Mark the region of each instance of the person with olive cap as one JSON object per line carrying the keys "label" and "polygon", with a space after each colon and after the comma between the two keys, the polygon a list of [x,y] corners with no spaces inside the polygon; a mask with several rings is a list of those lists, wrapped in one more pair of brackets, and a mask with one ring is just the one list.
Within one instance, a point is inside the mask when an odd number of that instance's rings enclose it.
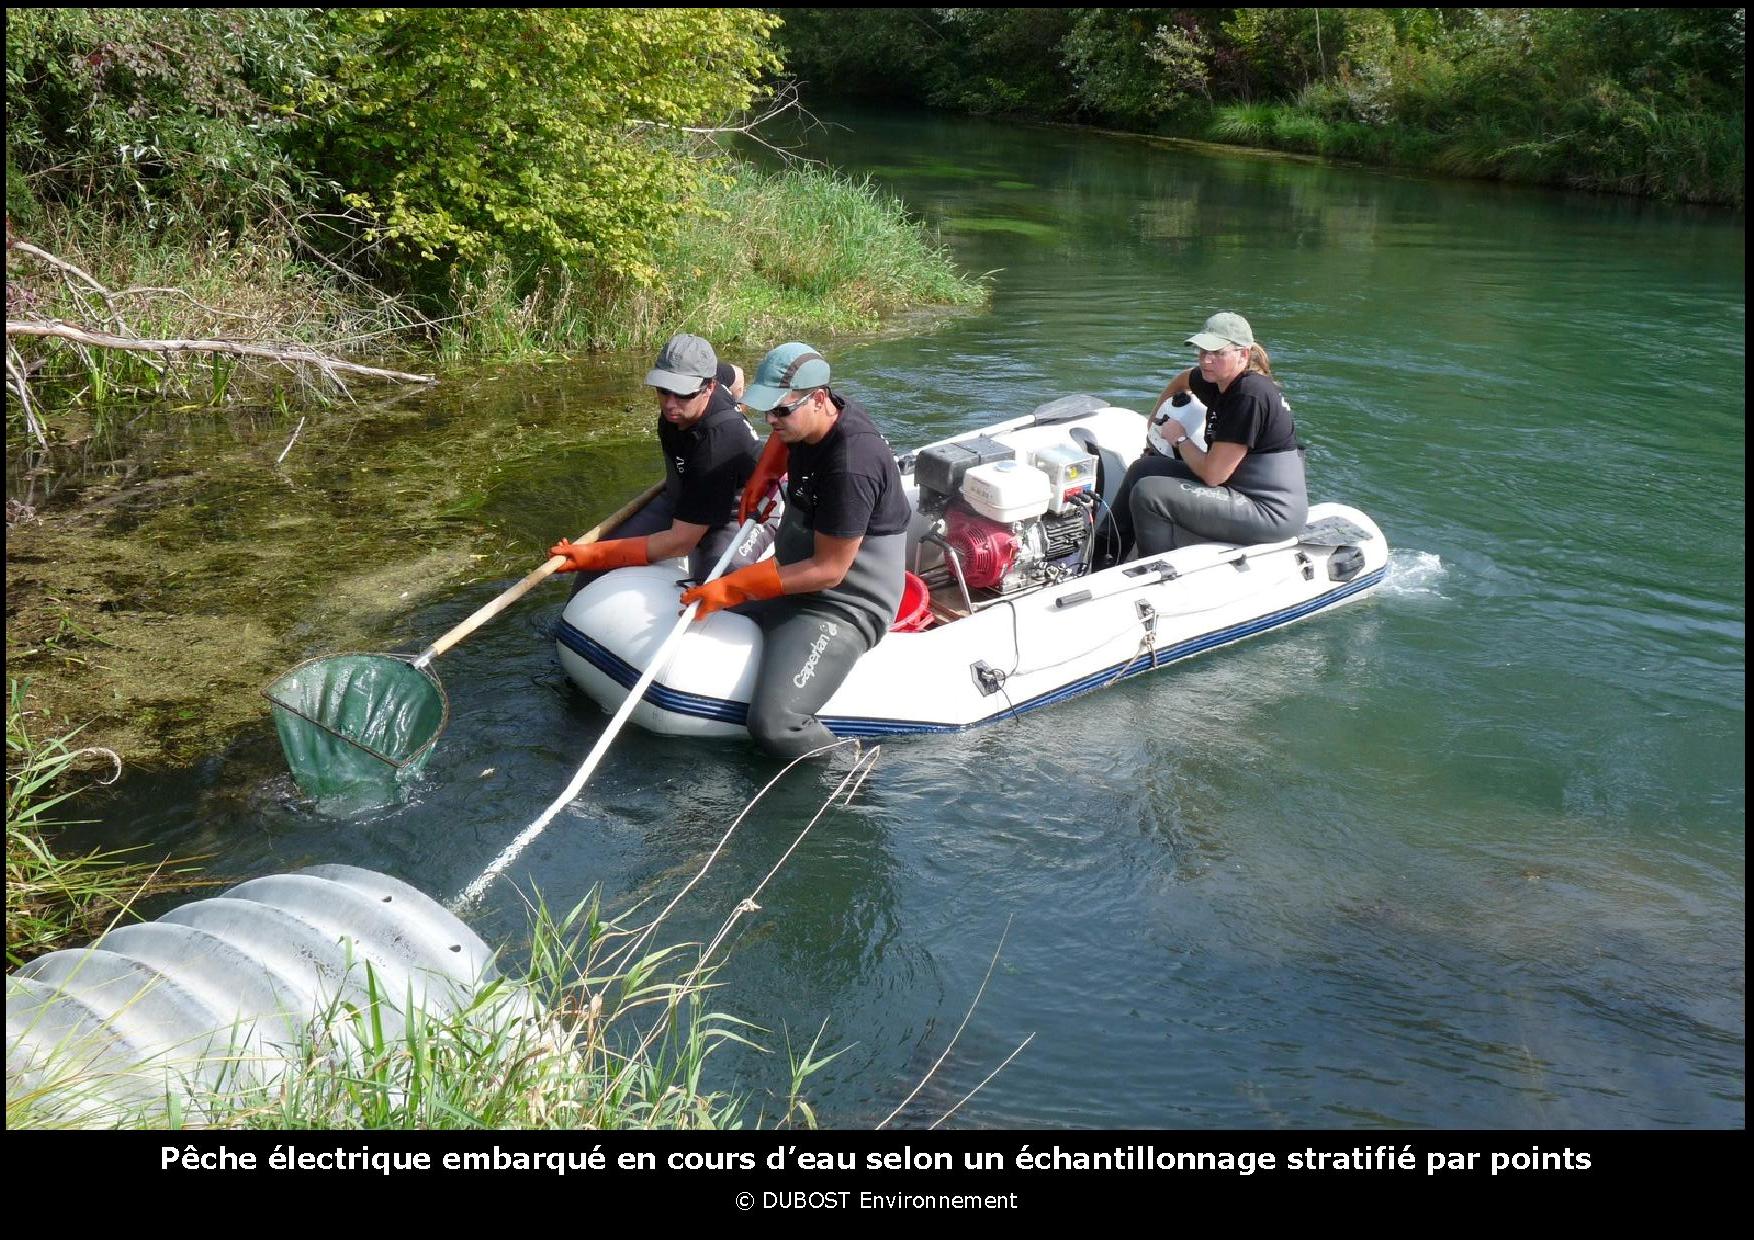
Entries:
{"label": "person with olive cap", "polygon": [[697,336],[678,333],[665,344],[643,382],[657,391],[659,410],[657,430],[665,465],[665,485],[661,494],[611,532],[611,539],[578,546],[563,540],[549,551],[568,560],[557,572],[579,572],[573,592],[610,569],[688,555],[691,575],[698,581],[708,573],[740,527],[737,509],[740,495],[757,461],[759,439],[720,377],[727,370],[736,375],[736,368],[721,364],[709,342]]}
{"label": "person with olive cap", "polygon": [[1239,314],[1224,311],[1209,317],[1202,330],[1186,341],[1197,349],[1198,364],[1172,377],[1157,400],[1157,410],[1179,393],[1192,391],[1207,407],[1204,448],[1173,420],[1164,424],[1168,457],[1149,450],[1130,467],[1113,503],[1114,525],[1121,554],[1136,541],[1138,556],[1153,555],[1195,542],[1217,540],[1241,545],[1277,541],[1298,533],[1306,522],[1308,507],[1303,451],[1297,441],[1291,411],[1272,375],[1267,351],[1256,342],[1248,321]]}
{"label": "person with olive cap", "polygon": [[830,390],[830,365],[809,345],[790,341],[764,356],[742,400],[746,408],[764,413],[773,431],[743,495],[741,515],[758,512],[773,480],[786,474],[785,507],[774,546],[774,556],[683,592],[681,605],[700,602],[699,617],[734,606],[763,628],[764,643],[746,726],[766,751],[794,758],[833,743],[834,737],[815,717],[864,653],[879,643],[897,614],[903,591],[905,537],[912,511],[892,451],[861,404]]}

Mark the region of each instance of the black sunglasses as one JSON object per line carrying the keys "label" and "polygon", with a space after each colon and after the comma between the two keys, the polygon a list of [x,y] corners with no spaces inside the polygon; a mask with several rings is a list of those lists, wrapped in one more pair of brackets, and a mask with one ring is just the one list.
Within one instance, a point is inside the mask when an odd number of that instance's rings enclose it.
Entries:
{"label": "black sunglasses", "polygon": [[815,393],[814,389],[800,397],[789,405],[776,404],[765,412],[769,416],[776,416],[783,419],[792,415],[803,405],[811,400]]}
{"label": "black sunglasses", "polygon": [[682,393],[667,389],[660,389],[664,394],[683,401],[692,400],[704,393],[712,386],[713,381],[709,380],[693,392]]}

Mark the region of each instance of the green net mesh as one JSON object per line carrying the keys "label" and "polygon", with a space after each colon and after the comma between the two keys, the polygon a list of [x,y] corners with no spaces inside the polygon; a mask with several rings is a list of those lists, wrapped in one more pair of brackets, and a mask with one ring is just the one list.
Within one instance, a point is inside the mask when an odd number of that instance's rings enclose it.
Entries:
{"label": "green net mesh", "polygon": [[311,659],[281,676],[265,689],[286,758],[299,788],[311,797],[357,800],[389,800],[423,768],[448,720],[448,698],[433,674],[398,656],[385,654],[354,654]]}

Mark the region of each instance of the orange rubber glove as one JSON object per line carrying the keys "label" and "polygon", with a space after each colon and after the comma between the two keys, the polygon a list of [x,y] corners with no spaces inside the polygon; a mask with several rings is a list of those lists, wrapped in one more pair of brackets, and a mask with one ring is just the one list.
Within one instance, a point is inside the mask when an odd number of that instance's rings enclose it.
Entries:
{"label": "orange rubber glove", "polygon": [[701,607],[695,619],[702,619],[714,611],[751,601],[774,598],[783,594],[777,561],[769,558],[684,591],[680,600],[683,607],[699,601]]}
{"label": "orange rubber glove", "polygon": [[788,447],[776,433],[771,433],[741,496],[738,517],[740,523],[755,515],[758,520],[765,521],[771,513],[778,497],[777,485],[788,471]]}
{"label": "orange rubber glove", "polygon": [[558,574],[576,571],[600,571],[629,566],[647,565],[649,561],[645,536],[577,545],[564,540],[550,548],[550,556],[563,556],[569,561],[555,570]]}

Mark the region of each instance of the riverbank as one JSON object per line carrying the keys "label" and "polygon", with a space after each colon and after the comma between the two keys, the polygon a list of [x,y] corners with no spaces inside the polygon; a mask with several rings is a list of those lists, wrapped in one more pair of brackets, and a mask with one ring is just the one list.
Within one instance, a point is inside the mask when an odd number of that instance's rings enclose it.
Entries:
{"label": "riverbank", "polygon": [[1256,103],[1225,105],[1193,136],[1218,144],[1254,147],[1340,159],[1364,165],[1483,180],[1490,180],[1745,208],[1745,132],[1742,115],[1721,116],[1630,107],[1620,117],[1585,113],[1574,124],[1541,134],[1519,133],[1489,119],[1477,118],[1444,132],[1402,124],[1369,124],[1332,117],[1315,108],[1293,104]]}
{"label": "riverbank", "polygon": [[[979,306],[986,296],[892,197],[809,164],[769,173],[739,163],[709,193],[709,208],[664,242],[659,278],[596,301],[563,279],[524,297],[491,278],[462,290],[456,316],[425,329],[404,302],[371,296],[296,256],[286,238],[242,242],[230,259],[218,249],[182,251],[98,222],[62,218],[51,239],[63,257],[109,288],[179,288],[184,296],[151,298],[128,322],[138,335],[185,337],[219,333],[353,347],[407,366],[440,367],[437,387],[372,393],[352,402],[285,371],[247,375],[171,362],[163,375],[131,355],[39,344],[32,387],[52,448],[36,450],[10,418],[6,649],[16,674],[30,678],[32,706],[63,731],[85,724],[88,738],[134,762],[189,762],[261,714],[257,689],[309,647],[299,636],[320,633],[326,650],[380,642],[394,618],[495,563],[516,563],[537,549],[503,554],[474,519],[498,469],[533,452],[560,452],[596,435],[637,436],[638,400],[619,388],[601,404],[510,429],[443,414],[444,434],[423,411],[476,403],[499,363],[541,361],[561,368],[593,353],[647,352],[674,330],[698,331],[747,364],[780,338],[871,331],[896,315]],[[105,307],[98,295],[14,252],[11,288],[43,316],[74,320]],[[371,528],[354,530],[336,504],[352,479],[374,479]],[[600,510],[620,502],[608,488]]]}
{"label": "riverbank", "polygon": [[1464,9],[996,9],[941,9],[897,21],[889,10],[800,9],[786,13],[790,69],[813,88],[813,104],[827,99],[905,101],[968,115],[1096,125],[1114,131],[1267,148],[1434,174],[1587,190],[1743,209],[1745,202],[1745,16],[1742,10]]}

